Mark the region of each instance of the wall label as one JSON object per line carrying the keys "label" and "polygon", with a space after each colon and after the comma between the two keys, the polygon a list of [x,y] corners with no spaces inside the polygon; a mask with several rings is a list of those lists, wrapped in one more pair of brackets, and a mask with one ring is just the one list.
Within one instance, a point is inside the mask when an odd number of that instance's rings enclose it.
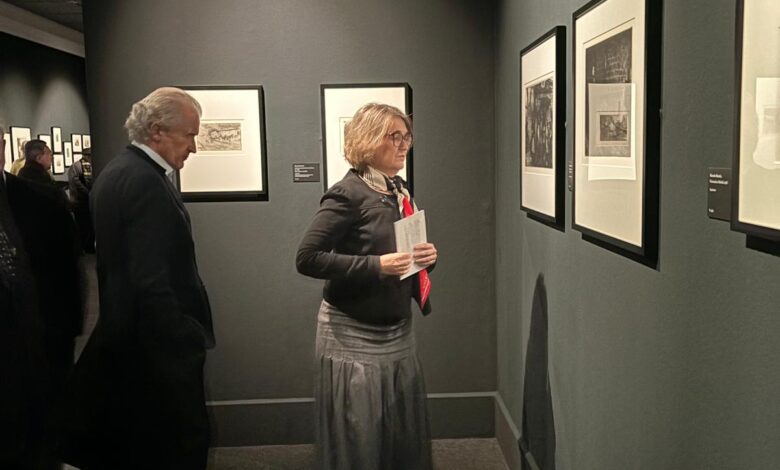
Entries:
{"label": "wall label", "polygon": [[731,168],[726,168],[710,167],[708,170],[708,206],[707,211],[710,218],[727,221],[731,220],[731,180],[732,172]]}
{"label": "wall label", "polygon": [[293,163],[293,182],[320,182],[320,163]]}

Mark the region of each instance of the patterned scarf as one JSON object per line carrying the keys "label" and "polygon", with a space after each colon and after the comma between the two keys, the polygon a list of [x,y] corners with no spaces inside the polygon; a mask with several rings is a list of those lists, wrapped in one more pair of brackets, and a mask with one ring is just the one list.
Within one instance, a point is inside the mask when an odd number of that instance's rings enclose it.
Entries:
{"label": "patterned scarf", "polygon": [[415,212],[418,210],[416,206],[404,184],[404,180],[399,176],[391,177],[380,171],[370,166],[366,166],[362,172],[358,171],[360,178],[370,187],[376,191],[383,193],[391,193],[395,195],[398,201],[399,213],[403,219],[403,202],[406,197],[411,202]]}

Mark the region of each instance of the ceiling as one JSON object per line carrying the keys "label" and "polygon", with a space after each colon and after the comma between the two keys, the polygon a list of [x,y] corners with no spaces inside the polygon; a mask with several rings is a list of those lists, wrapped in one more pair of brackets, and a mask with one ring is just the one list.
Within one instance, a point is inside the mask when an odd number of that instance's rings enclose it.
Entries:
{"label": "ceiling", "polygon": [[83,32],[82,7],[82,0],[2,0],[5,2],[26,10],[80,32]]}

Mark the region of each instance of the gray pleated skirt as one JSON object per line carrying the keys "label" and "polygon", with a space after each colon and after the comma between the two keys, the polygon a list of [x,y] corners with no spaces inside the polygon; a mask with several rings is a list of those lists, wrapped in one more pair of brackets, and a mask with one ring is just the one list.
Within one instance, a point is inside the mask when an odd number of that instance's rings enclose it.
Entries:
{"label": "gray pleated skirt", "polygon": [[426,394],[422,370],[417,358],[411,320],[387,326],[366,324],[355,320],[323,300],[319,311],[316,344],[316,354],[319,365],[319,374],[316,385],[318,458],[320,469],[328,470],[430,470],[432,466],[429,422],[426,404]]}

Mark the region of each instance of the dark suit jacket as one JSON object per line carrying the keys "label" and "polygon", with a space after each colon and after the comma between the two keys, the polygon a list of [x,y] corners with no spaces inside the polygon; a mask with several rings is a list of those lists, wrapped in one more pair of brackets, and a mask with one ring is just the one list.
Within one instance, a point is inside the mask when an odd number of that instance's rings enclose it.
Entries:
{"label": "dark suit jacket", "polygon": [[45,364],[37,303],[35,282],[22,238],[11,211],[6,192],[0,185],[0,375],[4,383],[0,387],[0,468],[37,468],[42,450],[44,428],[45,386]]}
{"label": "dark suit jacket", "polygon": [[130,146],[108,164],[96,179],[90,196],[96,235],[100,312],[98,323],[76,367],[73,380],[74,406],[66,461],[89,468],[89,461],[113,468],[141,468],[153,461],[165,468],[198,468],[204,464],[209,441],[202,373],[206,349],[214,345],[210,308],[205,289],[198,273],[188,214],[178,193],[166,178],[162,169],[137,147]]}
{"label": "dark suit jacket", "polygon": [[[344,178],[327,191],[321,200],[321,204],[300,244],[296,259],[296,267],[301,274],[325,280],[324,299],[341,311],[361,321],[376,324],[392,324],[410,316],[412,299],[415,291],[419,291],[419,281],[417,275],[401,280],[396,276],[387,276],[380,273],[380,256],[396,251],[394,223],[401,218],[396,196],[381,194],[371,189],[358,175],[355,170],[350,170]],[[430,300],[422,311],[426,314],[430,312]]]}

